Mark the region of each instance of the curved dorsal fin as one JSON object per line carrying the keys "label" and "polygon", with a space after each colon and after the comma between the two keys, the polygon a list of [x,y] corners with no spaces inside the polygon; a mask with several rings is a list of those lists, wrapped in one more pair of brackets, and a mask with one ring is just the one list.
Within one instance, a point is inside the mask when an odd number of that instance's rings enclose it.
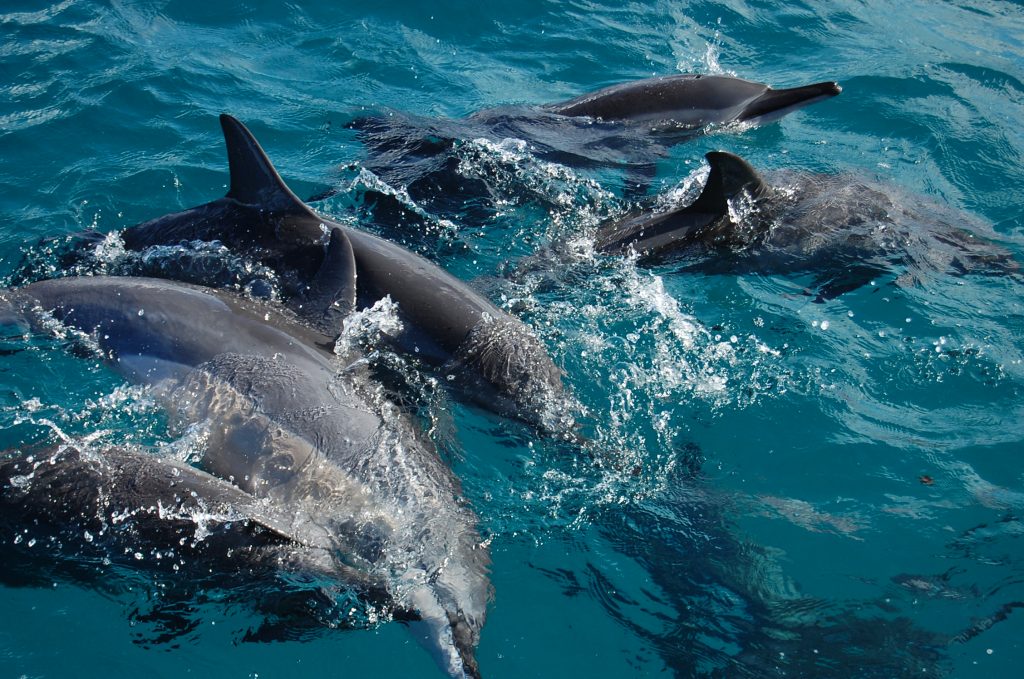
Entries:
{"label": "curved dorsal fin", "polygon": [[705,187],[696,201],[687,208],[687,212],[695,212],[720,215],[727,214],[729,209],[728,201],[734,198],[744,191],[748,192],[753,198],[760,198],[768,192],[768,187],[754,168],[739,156],[724,151],[716,151],[705,154],[711,168]]}
{"label": "curved dorsal fin", "polygon": [[760,198],[768,192],[768,186],[754,168],[740,157],[721,151],[714,151],[704,156],[711,166],[711,172],[708,176],[708,181],[699,196],[685,211],[723,215],[729,213],[729,201],[745,191],[755,199]]}
{"label": "curved dorsal fin", "polygon": [[328,336],[335,336],[341,332],[343,319],[354,310],[356,302],[356,267],[353,249],[349,239],[341,228],[336,227],[331,230],[330,238],[321,267],[313,279],[303,301],[303,315],[319,330]]}
{"label": "curved dorsal fin", "polygon": [[230,178],[230,187],[227,197],[245,205],[258,206],[262,209],[271,209],[277,211],[308,210],[307,206],[288,188],[251,132],[237,119],[227,114],[221,114],[220,119],[227,150]]}
{"label": "curved dorsal fin", "polygon": [[693,236],[705,242],[726,246],[744,246],[753,232],[760,232],[765,225],[755,213],[743,216],[744,228],[733,221],[733,215],[730,210],[730,202],[746,193],[756,206],[760,206],[762,198],[769,195],[771,190],[752,166],[740,157],[727,152],[716,151],[705,154],[710,166],[710,171],[704,188],[697,200],[677,214],[676,221],[685,216],[703,221],[693,228]]}

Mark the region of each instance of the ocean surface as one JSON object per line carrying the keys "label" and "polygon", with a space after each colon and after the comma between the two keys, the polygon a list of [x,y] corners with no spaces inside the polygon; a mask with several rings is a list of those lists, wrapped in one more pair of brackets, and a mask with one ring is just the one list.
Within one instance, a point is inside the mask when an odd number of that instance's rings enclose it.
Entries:
{"label": "ocean surface", "polygon": [[[473,285],[531,326],[547,346],[581,404],[586,452],[443,394],[425,369],[391,355],[425,396],[426,411],[489,541],[495,594],[477,653],[483,677],[1014,676],[1024,661],[1024,288],[1019,275],[959,275],[940,266],[908,278],[898,267],[824,302],[807,293],[819,273],[710,271],[594,254],[593,235],[600,222],[628,210],[629,159],[571,165],[549,159],[528,139],[471,131],[445,150],[449,184],[425,185],[409,155],[379,153],[349,124],[366,116],[449,129],[483,108],[542,105],[630,79],[677,73],[722,73],[783,87],[836,79],[844,92],[763,127],[715,129],[657,154],[647,193],[667,203],[690,200],[706,176],[705,152],[730,150],[760,170],[844,174],[870,180],[907,205],[926,204],[1024,261],[1024,6],[1005,1],[615,2],[536,0],[418,3],[124,1],[47,3],[5,0],[0,17],[0,277],[11,282],[68,273],[58,255],[65,236],[91,228],[105,233],[223,196],[229,179],[217,114],[228,111],[248,125],[295,192],[338,220],[401,241]],[[304,634],[298,641],[241,642],[255,621],[228,589],[196,604],[191,624],[171,634],[154,621],[160,595],[126,576],[129,585],[88,586],[58,578],[43,588],[0,584],[0,677],[150,677],[442,676],[430,656],[398,621]],[[6,449],[70,440],[175,445],[152,402],[97,361],[67,354],[56,342],[27,348],[7,337],[0,361],[0,444]],[[213,249],[209,263],[241,288],[246,266]],[[113,243],[106,254],[112,272],[130,256]]]}

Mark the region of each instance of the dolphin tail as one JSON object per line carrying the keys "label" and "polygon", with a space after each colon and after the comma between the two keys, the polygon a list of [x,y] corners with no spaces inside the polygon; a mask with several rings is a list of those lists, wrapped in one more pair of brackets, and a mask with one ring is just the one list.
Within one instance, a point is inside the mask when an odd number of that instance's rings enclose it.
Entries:
{"label": "dolphin tail", "polygon": [[843,89],[835,82],[829,81],[799,87],[784,89],[775,89],[769,88],[747,106],[739,118],[742,122],[755,120],[759,123],[769,122],[778,119],[790,112],[816,102],[838,95]]}
{"label": "dolphin tail", "polygon": [[704,155],[710,166],[708,178],[700,196],[685,210],[724,216],[729,212],[729,202],[745,192],[755,199],[765,196],[770,189],[753,167],[739,156],[723,151],[713,151]]}

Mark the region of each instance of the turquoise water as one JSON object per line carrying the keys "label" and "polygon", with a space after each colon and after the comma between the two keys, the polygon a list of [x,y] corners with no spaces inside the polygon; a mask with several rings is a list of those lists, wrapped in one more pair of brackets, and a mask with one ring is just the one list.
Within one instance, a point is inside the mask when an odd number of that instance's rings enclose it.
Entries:
{"label": "turquoise water", "polygon": [[[903,200],[936,202],[1024,259],[1024,9],[1011,2],[651,2],[392,3],[375,10],[324,2],[290,6],[188,2],[5,3],[0,15],[0,195],[2,276],[12,277],[24,253],[54,264],[38,239],[93,228],[108,232],[223,195],[228,177],[216,115],[228,111],[248,124],[297,194],[339,191],[316,206],[342,220],[404,240],[527,321],[544,340],[589,413],[585,420],[599,457],[539,438],[528,428],[451,401],[437,431],[491,542],[495,596],[477,655],[484,676],[1010,676],[1024,657],[1024,544],[1024,297],[1018,280],[937,274],[910,285],[891,285],[894,274],[820,305],[803,293],[807,275],[705,275],[593,256],[586,246],[599,219],[624,211],[622,170],[566,168],[537,158],[514,139],[468,139],[455,150],[464,179],[485,178],[493,192],[483,209],[418,203],[389,182],[347,122],[371,112],[454,119],[491,106],[556,101],[624,80],[678,72],[728,73],[782,87],[835,78],[844,93],[763,128],[721,131],[677,146],[659,160],[651,192],[684,195],[701,175],[703,153],[718,148],[738,153],[760,169],[855,173],[888,185]],[[357,676],[437,676],[432,659],[398,623],[271,644],[236,643],[253,622],[229,594],[201,605],[196,629],[160,645],[141,615],[153,602],[145,588],[107,590],[58,581],[45,588],[0,587],[0,672],[5,676],[290,676],[297,672]],[[46,346],[1,357],[3,447],[88,435],[107,441],[167,441],[158,412],[105,368]],[[418,216],[404,234],[367,205],[381,191]]]}

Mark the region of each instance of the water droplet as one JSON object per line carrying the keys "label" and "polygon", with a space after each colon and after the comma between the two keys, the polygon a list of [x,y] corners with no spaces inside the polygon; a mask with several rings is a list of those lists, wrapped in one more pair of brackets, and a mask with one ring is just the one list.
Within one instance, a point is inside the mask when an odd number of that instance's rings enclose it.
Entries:
{"label": "water droplet", "polygon": [[139,309],[138,312],[138,316],[140,317],[144,316],[144,309]]}
{"label": "water droplet", "polygon": [[821,322],[820,326],[821,330],[826,330],[829,328],[830,324],[829,320],[825,320]]}

